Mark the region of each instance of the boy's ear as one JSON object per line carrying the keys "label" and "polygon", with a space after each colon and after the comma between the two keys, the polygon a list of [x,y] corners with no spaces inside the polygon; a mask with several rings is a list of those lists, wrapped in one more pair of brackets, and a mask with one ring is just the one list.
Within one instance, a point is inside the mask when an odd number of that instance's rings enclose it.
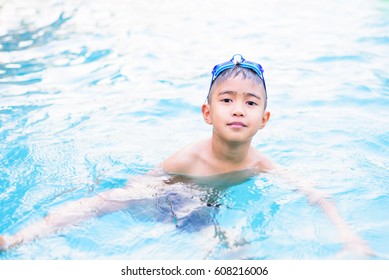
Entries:
{"label": "boy's ear", "polygon": [[210,105],[208,104],[203,104],[202,107],[202,111],[203,117],[206,123],[210,125],[212,124],[212,121],[210,115]]}
{"label": "boy's ear", "polygon": [[269,119],[271,114],[270,113],[269,111],[264,111],[261,122],[260,129],[262,129],[266,126],[266,122],[267,123]]}

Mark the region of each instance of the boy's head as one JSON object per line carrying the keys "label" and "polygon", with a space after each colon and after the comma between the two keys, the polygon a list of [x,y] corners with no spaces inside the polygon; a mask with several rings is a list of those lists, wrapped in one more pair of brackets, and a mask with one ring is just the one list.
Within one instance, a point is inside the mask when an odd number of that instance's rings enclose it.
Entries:
{"label": "boy's head", "polygon": [[202,111],[205,122],[213,126],[214,135],[235,143],[251,141],[251,138],[256,134],[258,130],[264,128],[270,116],[270,112],[266,111],[266,104],[267,96],[265,83],[263,77],[263,68],[258,64],[246,61],[239,55],[235,55],[230,61],[215,66],[212,72],[212,80],[208,96],[208,103],[202,105]]}
{"label": "boy's head", "polygon": [[264,92],[264,110],[266,110],[267,104],[267,95],[266,86],[263,74],[264,71],[261,65],[254,62],[246,61],[241,55],[237,54],[232,57],[230,61],[220,64],[216,65],[213,69],[212,74],[212,79],[209,91],[207,98],[208,104],[210,104],[213,91],[219,84],[228,79],[234,78],[239,76],[243,80],[247,79],[252,81],[254,83],[263,86]]}

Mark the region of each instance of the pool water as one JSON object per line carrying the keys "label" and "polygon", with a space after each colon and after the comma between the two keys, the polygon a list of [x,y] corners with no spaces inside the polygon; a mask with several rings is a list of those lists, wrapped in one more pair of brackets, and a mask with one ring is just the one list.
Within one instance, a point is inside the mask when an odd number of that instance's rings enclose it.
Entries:
{"label": "pool water", "polygon": [[[48,0],[14,1],[0,0],[0,234],[12,234],[45,215],[49,210],[64,203],[111,189],[124,187],[130,177],[143,176],[171,153],[194,141],[209,137],[211,130],[202,119],[200,107],[206,96],[213,66],[228,59],[235,53],[242,53],[248,60],[259,61],[265,70],[271,116],[269,123],[253,140],[254,146],[280,164],[317,184],[317,188],[331,195],[342,216],[376,253],[376,259],[389,259],[389,181],[388,177],[389,111],[389,2],[384,0],[357,1],[265,1],[243,0],[239,4],[219,0],[215,1],[122,1]],[[333,259],[342,247],[336,229],[318,207],[309,205],[304,195],[294,192],[293,187],[269,174],[259,174],[241,183],[220,182],[217,187],[178,183],[157,194],[136,201],[128,209],[90,220],[61,232],[1,253],[0,259]],[[352,255],[345,258],[364,258]]]}

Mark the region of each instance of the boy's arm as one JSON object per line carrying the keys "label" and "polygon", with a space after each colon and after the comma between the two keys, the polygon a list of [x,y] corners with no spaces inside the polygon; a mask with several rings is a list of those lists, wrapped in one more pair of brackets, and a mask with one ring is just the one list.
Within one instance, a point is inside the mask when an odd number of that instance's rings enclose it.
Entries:
{"label": "boy's arm", "polygon": [[110,190],[100,193],[93,197],[84,198],[66,203],[52,210],[42,219],[30,225],[11,236],[0,236],[0,251],[14,247],[22,243],[26,243],[36,239],[44,237],[54,233],[66,227],[79,224],[86,220],[96,216],[100,216],[127,208],[131,202],[145,197],[145,195],[150,195],[156,190],[146,187],[147,183],[157,183],[156,179],[162,186],[163,180],[159,178],[152,179],[150,175],[150,181],[145,180],[137,182],[134,180],[124,188],[119,188]]}
{"label": "boy's arm", "polygon": [[330,196],[321,191],[320,191],[315,188],[313,183],[299,177],[284,169],[277,169],[270,172],[278,175],[284,180],[285,180],[290,184],[297,187],[299,191],[306,195],[309,203],[319,206],[337,228],[339,230],[340,236],[345,247],[344,253],[350,251],[364,255],[372,256],[374,253],[365,240],[361,239],[350,227],[348,223],[341,217],[334,202],[330,200]]}
{"label": "boy's arm", "polygon": [[129,200],[122,200],[118,201],[106,199],[112,196],[120,196],[126,189],[115,189],[104,192],[93,197],[79,199],[79,200],[69,202],[52,210],[42,219],[32,224],[21,230],[14,235],[5,237],[0,236],[0,250],[6,250],[15,246],[21,243],[26,243],[39,238],[47,236],[58,231],[68,226],[76,225],[90,218],[101,215],[120,210],[128,206]]}

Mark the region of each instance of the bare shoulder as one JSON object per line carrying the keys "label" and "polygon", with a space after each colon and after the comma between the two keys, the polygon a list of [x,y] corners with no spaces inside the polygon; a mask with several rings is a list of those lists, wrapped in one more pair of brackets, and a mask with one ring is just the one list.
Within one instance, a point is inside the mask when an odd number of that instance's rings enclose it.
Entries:
{"label": "bare shoulder", "polygon": [[257,149],[253,148],[252,149],[252,153],[254,157],[255,167],[260,172],[267,172],[271,171],[276,170],[279,168],[276,163],[267,156],[258,151]]}
{"label": "bare shoulder", "polygon": [[174,174],[191,174],[194,167],[194,163],[198,162],[201,157],[200,151],[204,151],[206,144],[206,140],[200,141],[190,145],[180,150],[169,157],[162,162],[161,166],[163,170],[169,173]]}

